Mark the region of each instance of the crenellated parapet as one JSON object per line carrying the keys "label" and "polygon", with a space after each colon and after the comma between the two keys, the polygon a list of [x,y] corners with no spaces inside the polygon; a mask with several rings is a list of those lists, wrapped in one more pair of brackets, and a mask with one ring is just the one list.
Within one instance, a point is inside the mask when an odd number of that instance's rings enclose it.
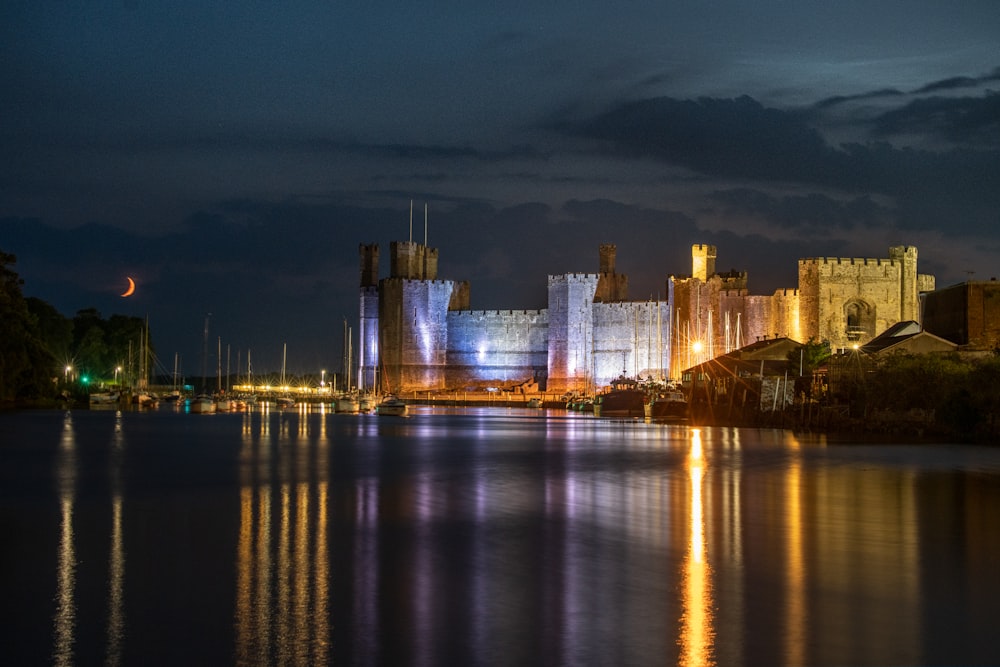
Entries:
{"label": "crenellated parapet", "polygon": [[460,319],[465,318],[482,319],[496,317],[516,317],[520,316],[527,317],[535,317],[547,312],[545,309],[523,310],[517,310],[512,309],[508,310],[459,310],[454,312],[453,316]]}

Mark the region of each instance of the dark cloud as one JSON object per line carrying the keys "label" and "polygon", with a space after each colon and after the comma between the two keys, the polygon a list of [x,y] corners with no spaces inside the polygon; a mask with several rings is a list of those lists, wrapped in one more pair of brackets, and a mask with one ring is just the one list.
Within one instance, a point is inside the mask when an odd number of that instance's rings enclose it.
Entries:
{"label": "dark cloud", "polygon": [[906,94],[894,88],[887,88],[853,95],[841,95],[829,97],[815,103],[814,108],[819,109],[825,109],[852,102],[900,97]]}
{"label": "dark cloud", "polygon": [[875,121],[874,131],[876,135],[886,137],[897,135],[921,135],[945,139],[955,144],[983,149],[1000,150],[1000,93],[989,93],[981,97],[965,97],[957,98],[933,97],[914,100],[903,106],[881,114]]}
{"label": "dark cloud", "polygon": [[1000,81],[1000,67],[994,69],[991,73],[980,77],[957,76],[944,79],[927,84],[914,91],[914,94],[923,94],[927,93],[976,87],[996,81]]}
{"label": "dark cloud", "polygon": [[830,168],[835,161],[831,150],[817,131],[788,112],[765,107],[748,96],[733,99],[712,99],[684,100],[662,97],[624,104],[581,125],[553,124],[556,130],[603,141],[607,149],[634,157],[652,157],[685,165],[707,174],[723,176],[740,176],[755,174],[765,179],[808,178],[817,181],[822,179],[822,171]]}
{"label": "dark cloud", "polygon": [[[562,132],[600,142],[600,150],[632,159],[645,158],[687,167],[714,178],[741,178],[760,184],[784,187],[790,184],[816,188],[834,188],[852,197],[879,194],[897,199],[900,227],[926,229],[941,226],[943,219],[952,218],[950,232],[961,234],[990,233],[996,221],[995,209],[1000,203],[1000,151],[954,147],[946,152],[899,148],[886,141],[829,146],[818,130],[796,113],[766,107],[747,97],[729,100],[708,99],[688,100],[661,98],[627,103],[582,124],[554,124]],[[932,130],[950,136],[994,135],[998,116],[996,106],[999,97],[993,94],[974,100],[958,100],[942,103],[912,103],[882,117],[883,132],[900,131],[908,125],[926,133]]]}
{"label": "dark cloud", "polygon": [[793,229],[808,237],[827,237],[850,232],[859,226],[875,227],[888,225],[896,214],[865,196],[842,201],[820,193],[779,196],[762,191],[745,188],[715,191],[708,196],[708,200],[719,203],[723,215],[729,218],[749,217],[777,225],[787,229]]}

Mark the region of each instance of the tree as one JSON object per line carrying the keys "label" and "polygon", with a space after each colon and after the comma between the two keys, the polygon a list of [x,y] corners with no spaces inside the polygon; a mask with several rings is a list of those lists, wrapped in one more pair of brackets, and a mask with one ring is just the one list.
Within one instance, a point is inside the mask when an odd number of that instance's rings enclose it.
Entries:
{"label": "tree", "polygon": [[811,337],[805,344],[796,349],[789,351],[787,357],[790,369],[801,368],[801,372],[795,382],[795,396],[802,396],[807,400],[812,399],[814,373],[831,355],[831,349],[828,341],[819,341]]}
{"label": "tree", "polygon": [[47,351],[38,334],[37,319],[30,313],[21,288],[23,281],[11,267],[16,263],[16,256],[0,251],[0,400],[8,401],[18,398],[34,398],[40,396],[46,391],[51,373],[54,368],[54,359]]}

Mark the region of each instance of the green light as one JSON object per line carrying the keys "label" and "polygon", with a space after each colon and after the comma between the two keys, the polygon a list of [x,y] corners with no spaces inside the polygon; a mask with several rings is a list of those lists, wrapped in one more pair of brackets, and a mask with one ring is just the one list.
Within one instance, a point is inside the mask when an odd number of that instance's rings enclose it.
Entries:
{"label": "green light", "polygon": [[89,382],[89,376],[85,375],[81,376],[81,383],[84,384],[88,384]]}

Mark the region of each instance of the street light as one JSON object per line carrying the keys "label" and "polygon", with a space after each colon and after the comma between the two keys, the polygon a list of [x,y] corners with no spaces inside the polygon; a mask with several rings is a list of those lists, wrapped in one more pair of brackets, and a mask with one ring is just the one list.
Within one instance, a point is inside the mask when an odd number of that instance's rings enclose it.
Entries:
{"label": "street light", "polygon": [[121,372],[122,368],[121,366],[117,366],[115,369],[115,382],[116,386],[118,384],[119,374]]}
{"label": "street light", "polygon": [[71,371],[72,371],[72,367],[68,364],[65,368],[64,377],[64,382],[68,384],[68,377]]}

